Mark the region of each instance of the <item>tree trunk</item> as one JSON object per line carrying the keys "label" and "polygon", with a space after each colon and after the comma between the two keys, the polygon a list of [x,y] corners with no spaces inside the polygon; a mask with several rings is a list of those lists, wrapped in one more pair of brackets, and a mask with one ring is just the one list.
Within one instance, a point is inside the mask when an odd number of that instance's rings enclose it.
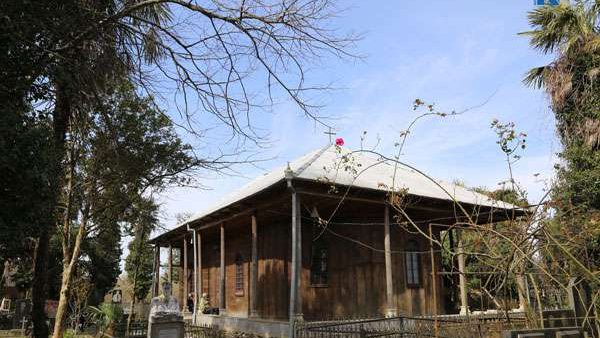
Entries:
{"label": "tree trunk", "polygon": [[130,304],[130,309],[127,321],[126,331],[126,335],[128,335],[130,330],[130,326],[133,318],[134,312],[135,303],[136,299],[136,295],[135,291],[137,286],[137,267],[136,269],[136,273],[134,274],[133,283],[133,290],[132,294],[133,294]]}
{"label": "tree trunk", "polygon": [[141,224],[139,243],[138,244],[137,257],[135,257],[135,262],[136,262],[133,279],[133,290],[132,295],[133,293],[132,299],[130,305],[130,310],[127,321],[126,333],[128,334],[130,329],[131,322],[133,317],[136,297],[136,291],[138,276],[139,267],[142,254],[142,249],[145,242],[145,228],[143,224]]}
{"label": "tree trunk", "polygon": [[49,238],[48,229],[42,229],[42,230],[35,246],[34,273],[32,283],[32,309],[33,337],[38,338],[47,338],[49,334],[46,322],[45,304],[47,287],[48,264]]}
{"label": "tree trunk", "polygon": [[36,338],[47,338],[49,334],[46,321],[45,304],[47,293],[48,269],[49,243],[54,223],[54,212],[58,203],[61,178],[63,175],[63,166],[62,162],[64,155],[65,138],[71,115],[71,103],[69,95],[63,86],[57,83],[56,88],[56,102],[53,114],[53,129],[54,147],[53,152],[54,162],[53,174],[50,178],[50,187],[52,194],[50,198],[48,207],[49,213],[48,218],[44,220],[46,224],[41,227],[34,254],[34,264],[32,286],[32,310],[33,336]]}
{"label": "tree trunk", "polygon": [[84,217],[81,222],[74,245],[73,246],[71,256],[66,259],[68,260],[63,260],[63,271],[61,285],[59,302],[57,310],[52,338],[62,338],[64,333],[66,316],[67,312],[70,293],[70,289],[74,270],[79,258],[81,248],[81,244],[86,234],[87,220],[89,212],[89,204],[87,204],[84,213]]}
{"label": "tree trunk", "polygon": [[56,315],[54,328],[52,338],[62,338],[64,333],[64,320],[66,316],[66,312],[68,305],[69,292],[71,280],[71,271],[70,267],[65,267],[63,271],[61,285],[59,302]]}

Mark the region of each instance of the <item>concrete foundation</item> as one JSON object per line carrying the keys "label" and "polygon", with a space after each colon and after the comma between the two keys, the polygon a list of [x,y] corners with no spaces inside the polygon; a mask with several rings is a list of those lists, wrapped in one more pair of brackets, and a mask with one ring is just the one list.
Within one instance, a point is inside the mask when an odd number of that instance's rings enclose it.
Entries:
{"label": "concrete foundation", "polygon": [[280,321],[251,318],[235,317],[224,315],[210,315],[202,314],[197,316],[197,324],[202,325],[210,325],[218,329],[231,332],[242,332],[255,334],[265,338],[280,337],[288,337],[289,331],[289,321]]}

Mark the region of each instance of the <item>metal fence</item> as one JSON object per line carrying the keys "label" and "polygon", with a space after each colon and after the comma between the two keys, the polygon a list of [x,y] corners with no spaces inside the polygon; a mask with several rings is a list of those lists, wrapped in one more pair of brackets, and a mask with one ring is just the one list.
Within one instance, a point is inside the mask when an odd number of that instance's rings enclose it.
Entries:
{"label": "metal fence", "polygon": [[130,323],[129,332],[127,332],[127,322],[116,324],[115,329],[114,336],[120,338],[147,338],[148,323],[145,321],[138,321]]}
{"label": "metal fence", "polygon": [[186,322],[185,325],[185,338],[220,338],[224,337],[223,332],[214,327],[207,325],[196,325]]}
{"label": "metal fence", "polygon": [[[127,332],[127,323],[120,323],[115,326],[114,338],[147,338],[148,326],[147,321],[137,321],[130,324],[129,332]],[[189,322],[185,322],[184,329],[184,338],[222,338],[223,334],[220,330],[208,325],[194,325]]]}
{"label": "metal fence", "polygon": [[493,338],[501,336],[503,330],[523,328],[527,325],[524,317],[490,316],[480,318],[450,317],[417,317],[399,316],[397,317],[354,320],[298,323],[295,328],[296,338],[340,338],[344,337],[357,338],[375,338],[379,337],[402,338],[426,338],[430,337],[451,338]]}

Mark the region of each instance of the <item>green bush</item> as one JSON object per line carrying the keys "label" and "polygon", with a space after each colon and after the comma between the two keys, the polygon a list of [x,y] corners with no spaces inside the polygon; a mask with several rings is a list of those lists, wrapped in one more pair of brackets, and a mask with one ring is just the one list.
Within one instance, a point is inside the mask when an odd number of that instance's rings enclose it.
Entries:
{"label": "green bush", "polygon": [[102,303],[99,307],[90,306],[90,310],[92,321],[98,327],[100,332],[108,332],[113,330],[115,325],[119,323],[122,319],[124,314],[122,307],[117,304]]}

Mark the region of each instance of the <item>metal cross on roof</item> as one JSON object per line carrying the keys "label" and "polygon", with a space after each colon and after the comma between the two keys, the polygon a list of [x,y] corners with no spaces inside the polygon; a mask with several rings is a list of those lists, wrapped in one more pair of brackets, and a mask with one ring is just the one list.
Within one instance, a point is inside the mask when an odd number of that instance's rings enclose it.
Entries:
{"label": "metal cross on roof", "polygon": [[328,131],[327,131],[323,133],[329,136],[329,142],[331,145],[332,141],[332,136],[336,135],[336,134],[332,129],[331,127],[328,127]]}

